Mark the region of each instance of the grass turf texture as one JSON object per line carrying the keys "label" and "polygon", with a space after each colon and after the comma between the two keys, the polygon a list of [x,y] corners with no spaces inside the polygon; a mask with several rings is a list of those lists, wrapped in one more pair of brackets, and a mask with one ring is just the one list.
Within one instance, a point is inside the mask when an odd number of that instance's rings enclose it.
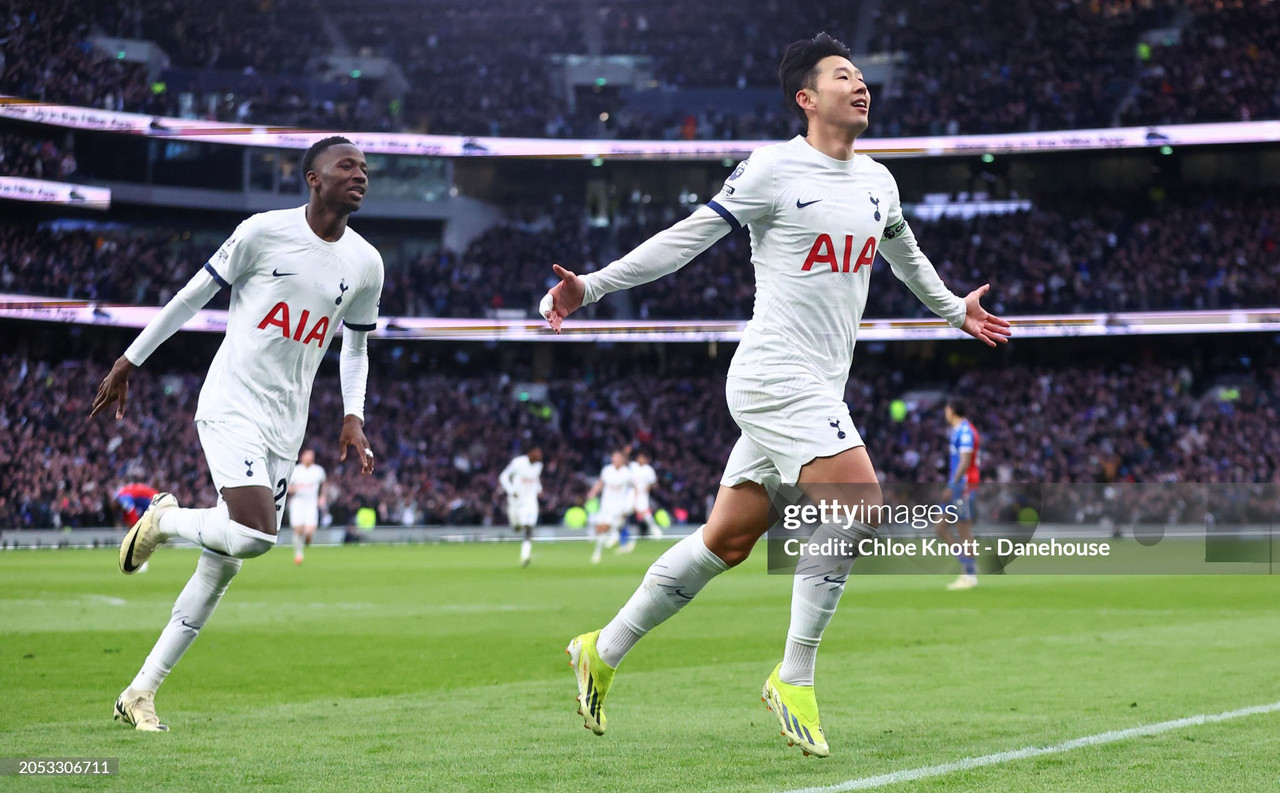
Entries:
{"label": "grass turf texture", "polygon": [[[692,605],[629,654],[608,701],[610,732],[600,739],[582,729],[563,647],[574,634],[601,626],[623,603],[663,544],[641,543],[636,553],[589,567],[586,544],[537,545],[533,567],[519,569],[515,544],[318,548],[296,569],[287,547],[246,563],[214,617],[158,695],[158,710],[173,732],[143,735],[110,722],[111,705],[150,649],[197,557],[193,550],[161,549],[146,575],[125,578],[116,571],[115,551],[0,552],[0,756],[120,757],[119,777],[8,779],[5,790],[573,790],[785,790],[840,782],[1201,714],[1279,701],[1280,580],[1275,577],[986,577],[977,591],[945,592],[948,577],[865,576],[853,578],[819,656],[817,692],[833,757],[821,761],[784,747],[775,719],[759,701],[760,685],[779,657],[788,619],[789,579],[765,575],[763,554],[711,584]],[[1218,791],[1274,789],[1280,779],[1279,712],[898,784],[886,790]]]}

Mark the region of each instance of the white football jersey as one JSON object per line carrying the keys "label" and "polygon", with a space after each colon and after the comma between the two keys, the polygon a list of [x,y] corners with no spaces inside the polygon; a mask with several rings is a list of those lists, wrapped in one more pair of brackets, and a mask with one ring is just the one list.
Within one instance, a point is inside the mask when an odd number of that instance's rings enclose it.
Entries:
{"label": "white football jersey", "polygon": [[245,220],[204,267],[220,285],[232,287],[226,336],[212,363],[200,395],[195,419],[207,421],[245,420],[260,430],[272,453],[294,460],[304,438],[311,390],[318,367],[340,323],[356,330],[374,330],[383,280],[383,261],[376,250],[349,226],[337,242],[323,241],[308,226],[304,207],[260,213]]}
{"label": "white football jersey", "polygon": [[543,466],[542,462],[531,462],[527,455],[520,455],[511,460],[507,467],[503,470],[499,477],[500,484],[505,492],[510,496],[514,496],[522,500],[535,499],[542,491],[540,477]]}
{"label": "white football jersey", "polygon": [[[857,333],[865,308],[875,255],[881,243],[907,234],[896,182],[885,166],[862,154],[847,161],[832,159],[799,138],[758,149],[728,177],[723,190],[707,205],[733,227],[749,226],[756,283],[754,311],[731,364],[730,374],[758,379],[787,380],[800,373],[816,375],[842,393],[852,362]],[[942,287],[942,304],[948,319],[963,318],[963,302]],[[899,277],[913,285],[892,253],[886,253]],[[939,288],[941,283],[931,265],[927,269]]]}
{"label": "white football jersey", "polygon": [[309,506],[317,509],[321,484],[326,480],[326,473],[321,466],[313,464],[309,466],[299,465],[295,467],[290,480],[290,486],[295,489],[290,498],[290,504],[297,506]]}
{"label": "white football jersey", "polygon": [[651,510],[649,494],[652,487],[657,481],[656,472],[650,464],[641,465],[633,461],[630,465],[634,490],[634,508],[636,512],[645,513]]}
{"label": "white football jersey", "polygon": [[616,467],[611,464],[604,467],[601,472],[600,478],[603,483],[600,499],[600,512],[605,513],[624,512],[631,506],[632,490],[632,478],[630,468],[626,466]]}
{"label": "white football jersey", "polygon": [[965,321],[965,302],[948,290],[920,249],[903,215],[896,182],[884,166],[858,153],[846,161],[828,157],[800,138],[759,148],[730,175],[719,195],[688,217],[656,235],[604,269],[583,276],[585,306],[606,294],[643,284],[679,269],[731,230],[749,226],[756,285],[754,310],[728,372],[749,392],[754,383],[771,404],[788,397],[788,388],[808,391],[816,382],[826,384],[842,399],[859,326],[865,308],[874,255],[880,252],[894,272],[931,310],[957,328]]}
{"label": "white football jersey", "polygon": [[656,483],[657,479],[655,470],[651,465],[647,464],[641,465],[633,461],[630,465],[632,473],[633,484],[638,495],[647,495],[652,486]]}

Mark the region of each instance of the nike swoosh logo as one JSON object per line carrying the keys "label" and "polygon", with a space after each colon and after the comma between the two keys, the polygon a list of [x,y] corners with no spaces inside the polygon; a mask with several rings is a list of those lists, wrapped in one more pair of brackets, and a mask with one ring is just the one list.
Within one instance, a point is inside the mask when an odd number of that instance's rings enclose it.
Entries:
{"label": "nike swoosh logo", "polygon": [[193,625],[184,620],[180,620],[181,624],[186,627],[193,630],[199,631],[202,626]]}
{"label": "nike swoosh logo", "polygon": [[828,576],[824,576],[823,580],[828,583],[839,585],[845,585],[847,582],[847,577],[843,578],[834,579]]}
{"label": "nike swoosh logo", "polygon": [[796,207],[802,209],[813,204],[819,203],[822,199],[815,200],[806,202],[802,202],[797,198]]}
{"label": "nike swoosh logo", "polygon": [[694,596],[685,594],[678,588],[674,589],[674,594],[683,599],[688,600],[692,600]]}
{"label": "nike swoosh logo", "polygon": [[278,269],[273,269],[272,274],[273,276],[278,277],[290,276],[298,273],[295,272],[279,272]]}
{"label": "nike swoosh logo", "polygon": [[132,555],[140,532],[134,530],[133,536],[128,549],[126,552],[125,563],[126,571],[131,572],[137,569],[132,560]]}

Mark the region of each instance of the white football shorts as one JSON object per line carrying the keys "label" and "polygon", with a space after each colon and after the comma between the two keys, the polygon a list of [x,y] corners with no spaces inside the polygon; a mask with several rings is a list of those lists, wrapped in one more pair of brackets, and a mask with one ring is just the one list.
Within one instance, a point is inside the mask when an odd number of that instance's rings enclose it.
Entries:
{"label": "white football shorts", "polygon": [[622,504],[611,504],[602,502],[598,511],[591,519],[591,525],[595,526],[606,525],[615,530],[621,527],[629,510],[627,506]]}
{"label": "white football shorts", "polygon": [[742,432],[727,461],[721,484],[730,487],[749,481],[771,487],[796,484],[802,467],[814,459],[828,457],[865,444],[854,425],[847,405],[828,384],[815,376],[810,383],[792,376],[776,382],[747,380],[730,376],[726,386],[727,403],[732,417]]}
{"label": "white football shorts", "polygon": [[304,526],[317,527],[319,523],[319,515],[318,504],[314,501],[293,500],[289,502],[288,507],[289,520],[291,527],[299,527]]}
{"label": "white football shorts", "polygon": [[233,421],[196,421],[197,429],[210,471],[212,480],[221,502],[223,489],[250,486],[269,487],[275,500],[277,531],[282,522],[288,484],[296,461],[293,457],[285,458],[270,452],[260,431],[247,422]]}
{"label": "white football shorts", "polygon": [[528,526],[532,527],[537,525],[539,512],[536,499],[523,500],[519,499],[508,499],[508,520],[510,526]]}

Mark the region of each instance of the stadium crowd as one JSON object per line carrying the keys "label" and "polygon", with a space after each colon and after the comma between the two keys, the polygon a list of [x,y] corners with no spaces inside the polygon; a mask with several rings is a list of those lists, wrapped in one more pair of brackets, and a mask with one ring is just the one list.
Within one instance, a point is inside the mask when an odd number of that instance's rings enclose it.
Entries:
{"label": "stadium crowd", "polygon": [[1258,120],[1280,118],[1280,3],[1252,0],[1225,2],[1218,0],[1197,0],[1190,5],[1195,13],[1194,22],[1186,27],[1178,44],[1154,47],[1142,67],[1142,76],[1132,104],[1121,113],[1122,125]]}
{"label": "stadium crowd", "polygon": [[216,4],[199,3],[188,0],[115,0],[95,4],[89,9],[95,28],[108,36],[155,42],[178,65],[204,68],[287,75],[306,73],[310,60],[324,52],[327,44],[318,19],[314,13],[307,13],[309,4],[292,0],[224,0]]}
{"label": "stadium crowd", "polygon": [[[1066,196],[1047,199],[1028,212],[912,223],[915,234],[948,285],[959,295],[990,281],[993,311],[1010,314],[1061,313],[1266,307],[1280,294],[1280,209],[1265,190],[1187,188],[1155,199],[1144,195]],[[600,267],[674,221],[685,208],[629,205],[619,210],[611,230],[592,226],[580,206],[563,205],[537,222],[510,221],[489,229],[460,252],[441,249],[404,261],[389,260],[382,313],[394,316],[484,317],[499,309],[514,309],[530,315],[547,286],[550,262],[561,262],[585,272]],[[119,231],[52,231],[23,224],[0,224],[0,291],[150,305],[164,304],[214,249],[171,229]],[[747,319],[751,315],[754,290],[746,232],[728,236],[681,271],[623,296],[606,297],[596,312],[600,318],[631,315],[643,319]],[[867,317],[925,317],[926,308],[877,261]]]}
{"label": "stadium crowd", "polygon": [[605,234],[585,222],[580,206],[561,206],[536,222],[515,221],[500,223],[473,239],[461,254],[444,249],[418,255],[410,261],[394,263],[388,270],[381,311],[388,315],[480,318],[500,309],[515,309],[531,314],[548,287],[551,261],[599,262]]}
{"label": "stadium crowd", "polygon": [[50,140],[9,133],[0,133],[0,176],[13,176],[51,180],[66,180],[74,176],[79,168],[73,150],[61,148]]}
{"label": "stadium crowd", "polygon": [[[110,229],[87,230],[75,228],[59,230],[37,228],[25,223],[0,224],[0,291],[35,295],[138,305],[163,305],[188,281],[201,262],[206,261],[213,250],[196,249],[189,236],[170,230],[152,229],[142,233]],[[226,306],[226,298],[220,295],[215,305]]]}
{"label": "stadium crowd", "polygon": [[674,5],[657,0],[632,0],[600,9],[604,52],[652,57],[657,79],[666,86],[720,88],[777,87],[777,66],[784,47],[793,40],[812,36],[822,30],[834,31],[851,29],[857,12],[857,2],[790,4],[773,0],[755,0],[730,4]]}
{"label": "stadium crowd", "polygon": [[12,0],[6,6],[3,32],[0,36],[0,92],[34,100],[139,112],[162,112],[166,107],[150,89],[144,65],[110,58],[95,52],[87,39],[94,30],[81,5],[72,0]]}
{"label": "stadium crowd", "polygon": [[911,61],[901,80],[873,111],[874,133],[885,136],[1012,132],[1112,126],[1113,113],[1134,81],[1136,44],[1142,30],[1169,24],[1181,2],[1170,0],[1032,3],[991,0],[955,4],[946,0],[910,0],[884,7],[873,42],[874,50],[906,52]]}
{"label": "stadium crowd", "polygon": [[[784,138],[797,128],[779,101],[768,106],[651,117],[615,105],[610,124],[601,124],[596,107],[572,109],[556,85],[555,55],[593,52],[650,56],[657,82],[668,88],[774,88],[781,46],[822,28],[845,37],[860,18],[855,4],[796,5],[767,0],[690,7],[645,0],[615,4],[588,18],[577,3],[455,2],[366,4],[238,1],[210,6],[183,0],[125,0],[96,4],[87,19],[70,0],[14,0],[2,39],[3,64],[0,91],[41,100],[171,115],[180,112],[176,92],[153,88],[144,66],[93,52],[86,39],[96,32],[155,40],[178,67],[302,77],[314,73],[336,49],[321,21],[325,16],[354,52],[386,56],[401,68],[410,88],[403,100],[377,94],[315,101],[306,90],[279,89],[196,104],[185,112],[237,121],[366,129],[410,129],[448,134],[561,137]],[[1280,12],[1272,0],[1085,0],[952,3],[945,0],[906,0],[877,8],[867,50],[902,54],[892,86],[878,97],[872,119],[876,136],[1020,131],[1280,117]],[[1144,32],[1180,28],[1180,43],[1139,46]]]}
{"label": "stadium crowd", "polygon": [[[984,481],[999,483],[1280,483],[1280,355],[1266,346],[1204,345],[1188,351],[1185,345],[1112,349],[1051,364],[986,361],[958,346],[938,360],[891,361],[863,354],[854,369],[845,398],[883,479],[889,482],[941,482],[948,455],[940,404],[911,404],[895,419],[894,402],[922,389],[965,396],[982,439]],[[542,521],[558,521],[567,507],[580,502],[611,449],[628,446],[649,451],[659,474],[656,501],[701,522],[737,432],[725,407],[723,365],[672,354],[665,374],[618,354],[595,366],[567,363],[546,384],[546,398],[521,401],[524,373],[450,374],[451,364],[424,366],[405,356],[375,363],[369,387],[367,432],[380,457],[375,477],[358,477],[358,465],[337,463],[332,451],[343,408],[336,376],[321,376],[315,387],[307,438],[330,475],[330,509],[336,525],[346,525],[360,506],[374,507],[384,523],[501,523],[504,514],[496,476],[511,457],[536,443],[546,452]],[[211,503],[214,498],[192,422],[200,378],[186,371],[142,370],[133,378],[126,418],[88,421],[88,404],[110,362],[99,359],[31,360],[8,354],[0,358],[0,427],[11,440],[0,449],[0,527],[109,525],[111,493],[125,481],[143,481],[192,503]]]}

